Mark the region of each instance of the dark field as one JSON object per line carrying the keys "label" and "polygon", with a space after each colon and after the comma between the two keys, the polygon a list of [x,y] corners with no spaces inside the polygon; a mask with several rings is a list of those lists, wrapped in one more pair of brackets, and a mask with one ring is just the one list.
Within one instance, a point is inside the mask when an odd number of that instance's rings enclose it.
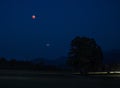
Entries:
{"label": "dark field", "polygon": [[85,77],[77,75],[71,75],[67,73],[63,74],[64,73],[56,73],[48,72],[50,73],[46,72],[47,73],[43,72],[38,72],[22,71],[0,71],[0,88],[105,88],[103,87],[108,88],[120,88],[120,79],[118,78],[116,78],[112,77],[114,78],[109,77],[111,78],[106,78],[102,76],[102,79],[99,75],[99,77],[93,77],[95,76],[89,77],[90,76]]}

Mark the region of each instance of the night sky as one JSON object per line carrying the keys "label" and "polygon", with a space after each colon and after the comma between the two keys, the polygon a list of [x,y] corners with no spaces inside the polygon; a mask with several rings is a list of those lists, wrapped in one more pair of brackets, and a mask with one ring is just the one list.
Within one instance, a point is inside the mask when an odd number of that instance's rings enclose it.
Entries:
{"label": "night sky", "polygon": [[[45,57],[43,58],[53,59],[57,58],[61,56],[66,56],[69,51],[70,45],[71,40],[75,37],[78,36],[84,36],[92,38],[94,38],[99,45],[100,45],[103,51],[108,51],[114,49],[120,49],[120,34],[120,0],[0,0],[0,52],[0,56],[3,56],[11,58],[26,59],[31,59],[39,57]],[[32,15],[34,15],[37,17],[34,19],[32,19]]]}

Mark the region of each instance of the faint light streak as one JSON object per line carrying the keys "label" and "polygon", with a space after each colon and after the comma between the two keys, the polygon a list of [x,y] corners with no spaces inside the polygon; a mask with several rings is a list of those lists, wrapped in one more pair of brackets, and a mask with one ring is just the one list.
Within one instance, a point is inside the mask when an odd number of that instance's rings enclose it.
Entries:
{"label": "faint light streak", "polygon": [[120,73],[120,71],[112,71],[109,73]]}

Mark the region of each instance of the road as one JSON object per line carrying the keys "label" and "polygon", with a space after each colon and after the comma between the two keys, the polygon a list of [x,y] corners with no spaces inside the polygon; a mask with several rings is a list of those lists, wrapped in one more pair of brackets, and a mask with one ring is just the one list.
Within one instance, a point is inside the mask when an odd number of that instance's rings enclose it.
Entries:
{"label": "road", "polygon": [[77,78],[68,78],[52,77],[46,77],[38,78],[34,77],[36,78],[32,77],[0,77],[0,88],[105,88],[103,87],[108,88],[120,88],[120,80],[110,80],[96,79],[82,78],[84,77],[79,78],[81,77]]}
{"label": "road", "polygon": [[[116,78],[112,77],[112,79],[106,78],[107,79],[102,78],[101,79],[99,74],[99,77],[90,76],[92,77],[87,76],[87,77],[76,75],[59,75],[61,74],[57,75],[53,74],[54,75],[49,74],[49,73],[42,75],[43,73],[39,75],[35,76],[35,74],[39,74],[36,72],[31,72],[31,73],[23,71],[23,72],[14,71],[14,72],[12,71],[11,73],[10,71],[4,75],[0,75],[0,88],[105,88],[103,87],[108,88],[120,88],[120,79],[118,78]],[[14,73],[14,75],[12,75],[6,76],[9,74],[11,74]],[[0,71],[3,72],[2,74],[6,72],[7,72],[7,71]],[[16,74],[18,74],[19,72],[19,75],[15,75]],[[27,76],[27,73],[29,75],[29,76]],[[20,75],[21,73],[22,75]],[[24,73],[25,75],[23,75]],[[33,75],[32,77],[32,75],[32,73]],[[31,75],[30,75],[29,74],[31,74]]]}

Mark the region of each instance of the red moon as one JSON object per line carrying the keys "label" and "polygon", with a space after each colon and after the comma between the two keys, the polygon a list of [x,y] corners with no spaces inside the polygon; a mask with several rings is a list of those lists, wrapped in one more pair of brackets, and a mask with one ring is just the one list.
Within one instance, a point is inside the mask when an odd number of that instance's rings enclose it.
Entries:
{"label": "red moon", "polygon": [[32,19],[35,19],[37,17],[34,15],[32,15]]}

